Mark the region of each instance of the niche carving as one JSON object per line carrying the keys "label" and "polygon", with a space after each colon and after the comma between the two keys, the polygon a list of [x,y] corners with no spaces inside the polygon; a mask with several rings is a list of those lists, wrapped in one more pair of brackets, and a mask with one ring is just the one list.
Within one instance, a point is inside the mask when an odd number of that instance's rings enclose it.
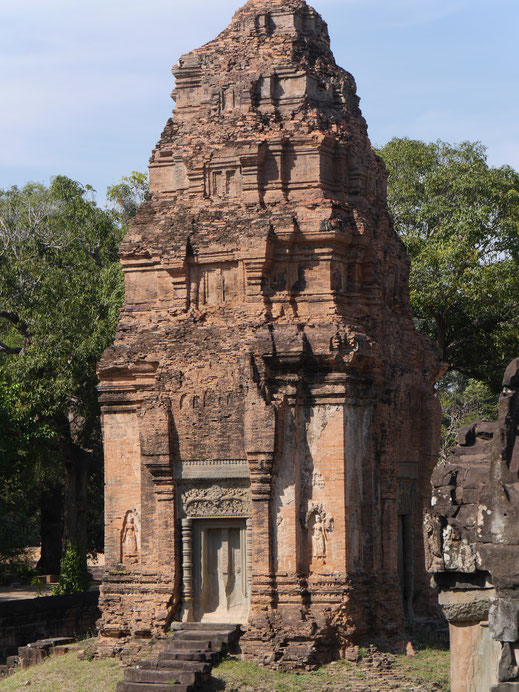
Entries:
{"label": "niche carving", "polygon": [[206,189],[209,197],[224,198],[231,198],[239,195],[242,188],[242,177],[239,167],[232,167],[220,166],[216,167],[210,166],[207,172]]}
{"label": "niche carving", "polygon": [[139,530],[137,518],[134,511],[130,510],[126,513],[123,523],[120,540],[120,559],[121,563],[130,565],[138,563],[140,555],[139,546]]}
{"label": "niche carving", "polygon": [[326,560],[330,535],[334,529],[334,521],[333,517],[327,514],[322,505],[313,504],[307,512],[304,526],[308,529],[311,543],[311,564],[321,566],[326,564]]}
{"label": "niche carving", "polygon": [[239,266],[238,262],[228,262],[201,266],[197,264],[193,269],[193,282],[195,290],[191,292],[192,302],[198,307],[222,305],[242,297],[244,291],[243,278],[239,270]]}

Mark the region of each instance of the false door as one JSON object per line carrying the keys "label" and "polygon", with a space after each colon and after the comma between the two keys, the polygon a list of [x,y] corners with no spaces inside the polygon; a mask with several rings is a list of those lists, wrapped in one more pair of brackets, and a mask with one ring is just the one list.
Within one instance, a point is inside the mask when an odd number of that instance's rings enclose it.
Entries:
{"label": "false door", "polygon": [[196,520],[194,524],[193,546],[194,558],[193,562],[194,570],[193,590],[194,602],[194,620],[204,622],[237,623],[247,622],[249,602],[247,575],[246,526],[245,520]]}

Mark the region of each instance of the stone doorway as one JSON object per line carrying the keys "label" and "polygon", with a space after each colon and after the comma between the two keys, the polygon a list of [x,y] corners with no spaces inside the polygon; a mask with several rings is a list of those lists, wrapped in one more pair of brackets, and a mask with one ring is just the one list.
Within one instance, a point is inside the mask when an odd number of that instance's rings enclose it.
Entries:
{"label": "stone doorway", "polygon": [[249,607],[246,521],[242,519],[232,520],[214,520],[193,520],[193,615],[196,622],[242,623],[247,621]]}

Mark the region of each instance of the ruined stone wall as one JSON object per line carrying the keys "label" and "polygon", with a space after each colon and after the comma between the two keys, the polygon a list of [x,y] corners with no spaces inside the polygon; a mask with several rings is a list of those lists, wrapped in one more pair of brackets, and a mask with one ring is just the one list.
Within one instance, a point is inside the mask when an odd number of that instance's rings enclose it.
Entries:
{"label": "ruined stone wall", "polygon": [[67,637],[82,638],[96,631],[96,622],[99,617],[98,601],[100,593],[96,590],[87,592],[58,596],[48,596],[39,598],[5,601],[0,602],[0,666],[5,663],[6,657],[16,655],[19,648],[38,639],[46,639],[52,637]]}
{"label": "ruined stone wall", "polygon": [[435,351],[414,329],[409,308],[408,259],[387,212],[385,167],[371,148],[353,77],[335,64],[324,20],[302,0],[250,0],[215,40],[181,58],[174,70],[176,107],[150,160],[151,198],[140,208],[120,251],[126,279],[126,295],[114,347],[108,350],[98,368],[105,440],[107,569],[102,591],[102,633],[117,637],[162,631],[173,620],[197,618],[197,537],[207,520],[240,521],[246,528],[248,616],[244,652],[271,663],[289,666],[332,657],[351,639],[370,632],[396,633],[414,609],[426,609],[427,597],[421,533],[422,513],[437,449],[439,413],[432,386],[440,368]]}
{"label": "ruined stone wall", "polygon": [[458,445],[450,458],[435,469],[432,479],[433,489],[433,507],[425,522],[427,565],[440,590],[440,603],[450,624],[452,661],[451,674],[453,692],[513,692],[519,690],[519,449],[517,434],[519,419],[519,358],[507,367],[499,403],[499,417],[496,423],[477,421],[461,429],[457,438]]}

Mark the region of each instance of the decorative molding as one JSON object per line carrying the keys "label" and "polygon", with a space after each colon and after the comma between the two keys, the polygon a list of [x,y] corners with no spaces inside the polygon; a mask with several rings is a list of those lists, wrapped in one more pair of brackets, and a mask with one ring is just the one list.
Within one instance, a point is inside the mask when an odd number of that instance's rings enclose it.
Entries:
{"label": "decorative molding", "polygon": [[224,482],[217,484],[199,484],[183,490],[181,494],[181,504],[183,515],[192,518],[218,518],[247,517],[251,515],[251,499],[250,490],[244,485],[240,485],[236,482]]}
{"label": "decorative molding", "polygon": [[249,467],[246,459],[184,459],[174,463],[174,475],[175,479],[186,482],[194,482],[205,479],[209,480],[238,479],[248,480],[250,476]]}
{"label": "decorative molding", "polygon": [[181,461],[181,465],[186,466],[209,466],[232,465],[247,465],[247,459],[185,459]]}
{"label": "decorative molding", "polygon": [[173,476],[170,463],[168,458],[164,459],[157,457],[144,457],[144,464],[152,476],[154,482],[173,482]]}

